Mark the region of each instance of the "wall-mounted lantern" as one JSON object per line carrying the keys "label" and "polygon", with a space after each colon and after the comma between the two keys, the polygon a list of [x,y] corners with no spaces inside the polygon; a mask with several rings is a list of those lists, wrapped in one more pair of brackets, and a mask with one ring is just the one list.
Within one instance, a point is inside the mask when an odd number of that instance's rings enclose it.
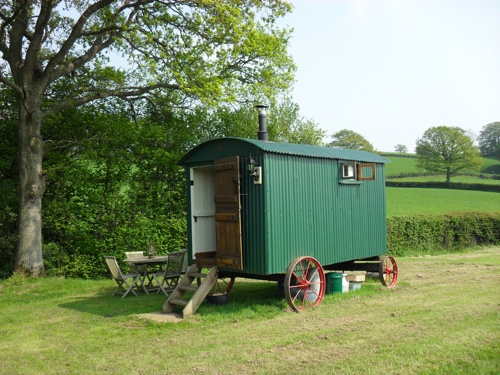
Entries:
{"label": "wall-mounted lantern", "polygon": [[258,166],[256,161],[253,159],[251,153],[246,162],[247,168],[247,169],[250,173],[250,177],[252,177],[254,181],[254,184],[262,184],[262,167]]}

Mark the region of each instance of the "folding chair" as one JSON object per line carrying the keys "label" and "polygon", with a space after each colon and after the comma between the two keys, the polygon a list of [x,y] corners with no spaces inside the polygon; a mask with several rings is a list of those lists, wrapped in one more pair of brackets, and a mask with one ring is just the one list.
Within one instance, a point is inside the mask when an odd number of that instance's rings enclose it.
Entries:
{"label": "folding chair", "polygon": [[184,250],[179,252],[172,252],[167,254],[168,258],[164,271],[156,272],[153,276],[157,283],[159,287],[157,293],[158,295],[161,290],[168,297],[168,291],[172,291],[176,287],[182,271],[184,257],[186,253]]}
{"label": "folding chair", "polygon": [[[123,296],[120,298],[125,298],[128,293],[131,292],[137,296],[136,292],[132,288],[140,283],[147,294],[147,291],[141,279],[141,275],[139,273],[135,273],[123,274],[114,256],[104,256],[105,260],[114,280],[117,282],[118,286],[112,295],[120,294]],[[129,278],[133,280],[132,282],[128,282]]]}

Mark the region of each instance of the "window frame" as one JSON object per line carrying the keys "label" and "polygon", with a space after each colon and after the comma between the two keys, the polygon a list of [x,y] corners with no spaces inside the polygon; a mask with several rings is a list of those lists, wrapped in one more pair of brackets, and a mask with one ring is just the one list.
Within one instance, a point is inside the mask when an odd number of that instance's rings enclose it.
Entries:
{"label": "window frame", "polygon": [[[376,167],[375,163],[362,163],[358,164],[357,165],[357,180],[360,181],[364,181],[375,180],[376,178]],[[371,168],[372,171],[371,176],[365,177],[363,177],[363,168]]]}

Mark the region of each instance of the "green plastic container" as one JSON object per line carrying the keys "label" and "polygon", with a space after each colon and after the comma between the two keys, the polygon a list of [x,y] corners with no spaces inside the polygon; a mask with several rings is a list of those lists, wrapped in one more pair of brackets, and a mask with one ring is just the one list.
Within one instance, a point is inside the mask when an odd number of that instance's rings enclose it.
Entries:
{"label": "green plastic container", "polygon": [[338,293],[342,293],[342,281],[343,275],[342,273],[330,272],[325,275],[326,283],[326,289],[325,293],[328,294]]}

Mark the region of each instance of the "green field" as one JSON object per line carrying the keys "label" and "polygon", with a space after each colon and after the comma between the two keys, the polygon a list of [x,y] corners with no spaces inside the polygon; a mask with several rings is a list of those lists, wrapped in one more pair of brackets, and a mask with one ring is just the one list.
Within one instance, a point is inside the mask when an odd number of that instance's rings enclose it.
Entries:
{"label": "green field", "polygon": [[[469,191],[450,189],[408,188],[401,188],[387,187],[387,216],[438,214],[477,211],[483,212],[494,211],[500,211],[500,194],[493,192]],[[391,176],[407,173],[417,173],[422,172],[416,168],[416,157],[403,157],[396,154],[386,154],[384,157],[392,161],[385,166],[387,180],[391,180]],[[500,180],[470,176],[455,176],[450,181],[458,183],[491,184],[500,184]],[[484,158],[485,162],[480,172],[487,175],[492,172],[500,174],[500,161],[493,158]],[[445,182],[445,176],[424,176],[397,178],[397,181],[420,182]]]}
{"label": "green field", "polygon": [[[387,178],[389,178],[394,175],[398,175],[404,173],[418,173],[423,172],[416,168],[416,157],[406,157],[398,156],[391,154],[390,155],[384,154],[384,157],[392,162],[385,164],[385,174]],[[489,158],[484,158],[484,163],[480,170],[481,171],[475,171],[475,173],[491,174],[491,173],[500,174],[500,161],[497,160],[491,157],[487,157]],[[459,177],[452,177],[452,182],[462,182],[456,179]],[[483,179],[479,180],[474,182],[484,181]],[[444,175],[442,178],[444,179]]]}
{"label": "green field", "polygon": [[450,189],[410,188],[400,188],[386,187],[387,201],[387,216],[415,215],[436,214],[477,211],[485,212],[500,211],[500,194],[493,192],[470,191]]}

